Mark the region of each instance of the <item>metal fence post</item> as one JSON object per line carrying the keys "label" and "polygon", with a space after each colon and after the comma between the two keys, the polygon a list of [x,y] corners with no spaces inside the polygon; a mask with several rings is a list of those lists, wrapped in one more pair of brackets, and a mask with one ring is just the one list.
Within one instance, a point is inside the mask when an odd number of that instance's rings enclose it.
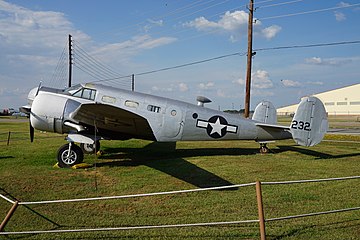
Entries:
{"label": "metal fence post", "polygon": [[261,240],[266,240],[265,222],[264,215],[262,198],[261,183],[260,181],[256,181],[256,190],[258,209],[259,223]]}

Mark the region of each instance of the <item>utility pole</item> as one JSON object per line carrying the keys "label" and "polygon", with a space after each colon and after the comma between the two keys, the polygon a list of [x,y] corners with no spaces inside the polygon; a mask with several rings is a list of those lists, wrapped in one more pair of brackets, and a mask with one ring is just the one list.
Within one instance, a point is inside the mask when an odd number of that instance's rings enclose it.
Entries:
{"label": "utility pole", "polygon": [[252,59],[253,54],[252,49],[253,21],[253,10],[254,0],[249,0],[249,6],[248,31],[248,42],[247,61],[246,84],[245,103],[245,110],[244,117],[247,118],[249,117],[250,107],[250,99],[251,79]]}
{"label": "utility pole", "polygon": [[72,63],[73,65],[72,58],[72,37],[69,33],[68,39],[69,51],[68,49],[69,55],[69,64],[68,71],[69,69],[68,76],[68,87],[71,87],[72,77]]}
{"label": "utility pole", "polygon": [[132,91],[136,90],[134,89],[135,87],[135,74],[132,74],[132,80],[131,84],[132,82],[131,87]]}

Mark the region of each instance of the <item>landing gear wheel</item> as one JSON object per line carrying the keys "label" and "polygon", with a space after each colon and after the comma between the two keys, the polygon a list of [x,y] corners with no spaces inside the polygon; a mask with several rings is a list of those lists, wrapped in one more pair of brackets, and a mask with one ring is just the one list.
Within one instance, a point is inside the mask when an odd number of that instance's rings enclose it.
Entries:
{"label": "landing gear wheel", "polygon": [[269,153],[270,150],[269,149],[266,145],[267,144],[261,143],[260,146],[260,152],[261,154],[265,154]]}
{"label": "landing gear wheel", "polygon": [[82,162],[84,157],[81,148],[73,143],[69,143],[62,146],[58,149],[57,158],[58,162],[58,166],[62,168],[69,168],[73,166]]}
{"label": "landing gear wheel", "polygon": [[96,149],[94,145],[95,144],[90,144],[82,143],[80,144],[80,148],[81,148],[84,154],[92,154],[96,152],[94,151],[99,151],[100,149],[100,141],[96,141]]}

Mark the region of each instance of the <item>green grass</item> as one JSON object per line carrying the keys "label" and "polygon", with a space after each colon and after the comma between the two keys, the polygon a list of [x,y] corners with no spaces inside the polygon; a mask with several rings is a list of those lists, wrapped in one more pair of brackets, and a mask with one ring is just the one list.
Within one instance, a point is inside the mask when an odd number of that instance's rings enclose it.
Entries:
{"label": "green grass", "polygon": [[[64,136],[36,131],[34,144],[28,141],[28,123],[0,122],[0,194],[23,201],[34,201],[118,195],[168,191],[253,182],[257,180],[272,181],[310,179],[359,175],[360,163],[360,143],[323,142],[315,147],[307,148],[297,146],[291,141],[278,141],[269,145],[273,153],[266,155],[257,154],[259,145],[251,141],[207,142],[180,142],[176,144],[162,144],[139,140],[119,141],[102,141],[103,156],[97,158],[91,155],[85,157],[85,162],[96,163],[96,168],[74,170],[53,168],[57,149],[64,143]],[[212,191],[174,195],[89,202],[20,206],[6,227],[6,231],[66,229],[169,224],[242,220],[257,218],[255,187],[251,186],[234,190]],[[269,218],[360,206],[359,195],[360,195],[359,180],[286,185],[263,185],[265,217]],[[0,239],[128,239],[259,239],[258,224],[241,224],[239,225],[104,232],[1,236]],[[357,239],[360,235],[360,211],[341,213],[267,223],[267,235],[269,239]],[[0,198],[0,222],[12,206]],[[330,139],[360,141],[360,137],[336,136],[326,136]],[[9,146],[6,145],[7,131],[15,132]]]}

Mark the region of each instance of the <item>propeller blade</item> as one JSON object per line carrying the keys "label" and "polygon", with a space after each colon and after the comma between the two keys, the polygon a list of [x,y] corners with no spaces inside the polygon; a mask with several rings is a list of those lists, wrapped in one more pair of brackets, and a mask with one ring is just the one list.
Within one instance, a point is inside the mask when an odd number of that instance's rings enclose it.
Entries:
{"label": "propeller blade", "polygon": [[30,130],[30,141],[33,142],[34,138],[34,127],[32,126],[30,121],[29,120]]}

